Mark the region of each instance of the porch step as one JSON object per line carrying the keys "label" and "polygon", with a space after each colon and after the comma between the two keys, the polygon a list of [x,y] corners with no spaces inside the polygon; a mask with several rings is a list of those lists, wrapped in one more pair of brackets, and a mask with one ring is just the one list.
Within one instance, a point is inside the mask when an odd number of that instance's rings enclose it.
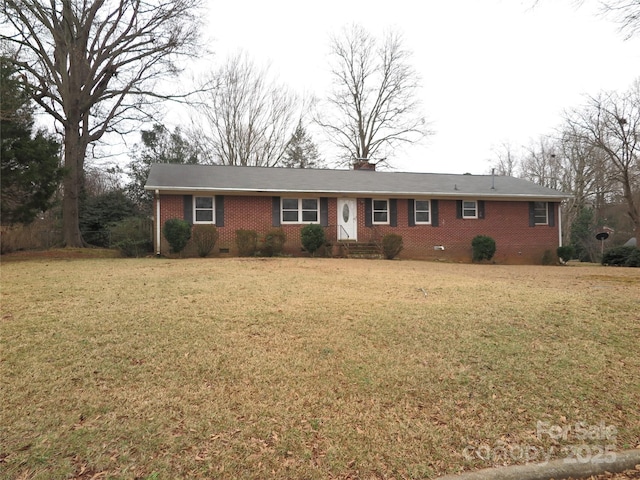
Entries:
{"label": "porch step", "polygon": [[340,242],[344,255],[349,258],[365,258],[378,259],[383,257],[381,249],[377,244],[369,242]]}

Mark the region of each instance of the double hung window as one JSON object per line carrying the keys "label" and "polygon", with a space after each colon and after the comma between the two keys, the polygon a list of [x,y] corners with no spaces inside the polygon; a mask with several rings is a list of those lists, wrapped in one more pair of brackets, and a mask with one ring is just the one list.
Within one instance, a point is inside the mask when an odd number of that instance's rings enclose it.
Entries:
{"label": "double hung window", "polygon": [[194,201],[193,203],[194,209],[194,213],[193,218],[195,224],[202,223],[215,223],[215,204],[214,197],[194,197]]}
{"label": "double hung window", "polygon": [[373,224],[389,224],[389,201],[385,199],[383,200],[377,199],[373,199],[372,206]]}
{"label": "double hung window", "polygon": [[415,200],[415,224],[431,224],[431,208],[429,200]]}
{"label": "double hung window", "polygon": [[282,198],[281,205],[281,219],[282,223],[319,223],[319,200],[316,198]]}

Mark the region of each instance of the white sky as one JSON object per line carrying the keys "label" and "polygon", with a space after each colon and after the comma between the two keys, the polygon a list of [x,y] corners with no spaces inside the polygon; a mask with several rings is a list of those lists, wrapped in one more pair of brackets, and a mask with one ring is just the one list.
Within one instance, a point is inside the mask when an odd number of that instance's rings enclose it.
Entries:
{"label": "white sky", "polygon": [[[559,123],[563,109],[582,104],[584,94],[596,94],[601,90],[626,90],[640,73],[640,37],[625,41],[614,23],[597,15],[592,2],[576,8],[571,0],[540,0],[535,8],[530,8],[534,0],[397,0],[390,2],[375,0],[325,0],[321,3],[296,0],[211,0],[209,21],[206,29],[216,61],[222,62],[228,54],[243,49],[259,64],[268,62],[281,81],[300,93],[310,92],[323,99],[329,82],[328,37],[355,22],[377,35],[392,27],[404,35],[405,47],[414,52],[413,65],[422,77],[423,90],[421,96],[425,113],[435,132],[423,145],[399,152],[392,162],[397,170],[481,174],[489,171],[494,148],[507,141],[517,147],[552,131]],[[325,157],[329,157],[319,138],[314,137]]]}

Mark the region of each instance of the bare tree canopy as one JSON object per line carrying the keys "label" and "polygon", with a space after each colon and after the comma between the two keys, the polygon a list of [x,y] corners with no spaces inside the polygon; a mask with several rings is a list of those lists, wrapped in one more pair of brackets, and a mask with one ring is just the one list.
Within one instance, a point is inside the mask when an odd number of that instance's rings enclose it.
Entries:
{"label": "bare tree canopy", "polygon": [[403,46],[401,35],[391,31],[380,40],[372,36],[359,25],[344,30],[342,36],[332,37],[331,42],[333,88],[328,99],[328,109],[317,121],[326,131],[331,140],[340,151],[342,163],[351,163],[359,159],[366,159],[374,163],[385,162],[399,145],[416,143],[428,134],[425,120],[421,113],[418,97],[419,76],[409,63],[411,55]]}
{"label": "bare tree canopy", "polygon": [[[610,19],[619,25],[620,32],[628,39],[640,34],[640,0],[599,0],[600,14]],[[573,3],[579,6],[585,3],[584,0],[574,0]],[[533,0],[532,6],[537,6],[542,0]]]}
{"label": "bare tree canopy", "polygon": [[602,3],[602,6],[604,13],[618,23],[621,31],[627,39],[640,34],[640,0],[609,0]]}
{"label": "bare tree canopy", "polygon": [[78,201],[83,179],[85,157],[88,145],[97,141],[107,132],[121,132],[130,128],[129,121],[142,119],[150,105],[169,96],[160,94],[158,82],[178,72],[176,60],[197,51],[200,0],[153,0],[149,2],[133,0],[3,0],[4,32],[2,39],[15,55],[14,63],[33,86],[34,101],[61,126],[64,136],[64,163],[67,173],[64,183],[63,212],[63,238],[66,246],[83,246],[78,219]]}
{"label": "bare tree canopy", "polygon": [[528,180],[548,188],[558,189],[562,189],[561,180],[563,167],[561,158],[557,153],[557,147],[555,143],[551,138],[542,136],[536,143],[532,142],[529,146],[525,148],[526,152],[521,162],[522,177]]}
{"label": "bare tree canopy", "polygon": [[229,58],[223,66],[211,74],[209,82],[212,86],[210,90],[202,94],[200,113],[204,115],[201,131],[202,139],[211,155],[210,162],[227,165],[258,166],[271,167],[280,165],[286,152],[287,145],[296,128],[300,106],[298,98],[284,86],[270,80],[268,69],[261,69],[243,52]]}
{"label": "bare tree canopy", "polygon": [[595,97],[589,97],[585,107],[571,111],[567,116],[567,122],[578,137],[603,153],[607,163],[608,172],[612,179],[620,185],[630,218],[633,224],[636,236],[640,236],[640,206],[637,199],[640,188],[640,78],[628,91],[621,94],[617,92],[604,92]]}

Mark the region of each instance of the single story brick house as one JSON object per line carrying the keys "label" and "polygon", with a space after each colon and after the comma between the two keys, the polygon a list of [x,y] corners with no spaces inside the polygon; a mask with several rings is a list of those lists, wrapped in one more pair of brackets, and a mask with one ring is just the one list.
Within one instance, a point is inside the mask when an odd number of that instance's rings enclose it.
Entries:
{"label": "single story brick house", "polygon": [[235,255],[235,232],[239,229],[255,230],[262,236],[275,227],[283,229],[286,235],[285,254],[304,255],[299,231],[307,223],[318,223],[324,227],[334,255],[343,252],[342,244],[377,242],[387,233],[397,233],[403,237],[404,247],[400,258],[471,261],[471,239],[479,234],[491,236],[498,244],[494,261],[501,263],[540,263],[546,251],[554,252],[561,242],[562,233],[560,203],[569,195],[520,179],[503,176],[388,172],[376,171],[372,165],[366,163],[352,170],[304,169],[201,165],[153,164],[144,189],[154,192],[154,244],[157,255],[169,252],[169,248],[161,232],[162,225],[170,218],[184,219],[193,224],[215,224],[220,235],[214,253]]}

